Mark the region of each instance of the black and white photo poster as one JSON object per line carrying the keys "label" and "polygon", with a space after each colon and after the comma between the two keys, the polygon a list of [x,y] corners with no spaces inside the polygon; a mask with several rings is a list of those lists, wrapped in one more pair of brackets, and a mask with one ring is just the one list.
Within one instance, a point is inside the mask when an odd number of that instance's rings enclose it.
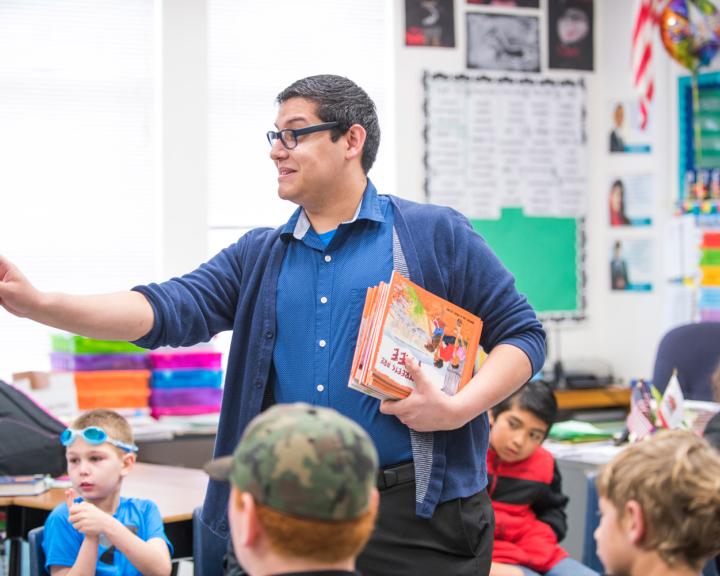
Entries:
{"label": "black and white photo poster", "polygon": [[539,26],[538,18],[533,16],[506,15],[470,12],[466,14],[467,32],[467,67],[473,69],[536,72],[540,72]]}

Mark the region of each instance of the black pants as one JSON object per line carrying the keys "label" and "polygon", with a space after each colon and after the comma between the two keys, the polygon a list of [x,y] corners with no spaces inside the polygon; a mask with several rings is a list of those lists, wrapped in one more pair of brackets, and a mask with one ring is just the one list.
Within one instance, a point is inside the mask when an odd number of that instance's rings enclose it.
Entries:
{"label": "black pants", "polygon": [[473,496],[449,501],[438,505],[432,518],[428,520],[415,515],[415,482],[408,482],[380,491],[380,509],[377,524],[369,543],[358,559],[357,567],[364,576],[426,576],[487,576],[490,569],[494,530],[494,518],[491,502],[485,490]]}
{"label": "black pants", "polygon": [[[415,515],[415,481],[391,487],[380,492],[380,508],[376,527],[368,544],[357,560],[358,570],[365,576],[487,576],[490,568],[493,543],[494,519],[491,503],[485,490],[473,496],[449,501],[438,505],[432,518],[428,520]],[[225,576],[240,576],[245,574],[236,559],[230,538],[229,540]]]}

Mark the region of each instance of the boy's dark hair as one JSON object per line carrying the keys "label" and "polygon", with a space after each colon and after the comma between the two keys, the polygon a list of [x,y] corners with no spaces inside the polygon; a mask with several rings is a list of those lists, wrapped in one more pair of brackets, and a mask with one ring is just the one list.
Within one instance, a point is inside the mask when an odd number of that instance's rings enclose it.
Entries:
{"label": "boy's dark hair", "polygon": [[341,135],[347,132],[352,125],[359,124],[366,130],[366,138],[363,150],[361,163],[365,174],[369,172],[376,158],[380,140],[380,129],[375,104],[365,91],[347,78],[335,75],[316,75],[297,80],[277,95],[276,102],[281,104],[292,98],[303,98],[317,104],[317,116],[324,122],[338,122],[338,126],[331,131],[333,141],[337,140]]}
{"label": "boy's dark hair", "polygon": [[550,385],[545,382],[538,380],[528,382],[510,396],[493,407],[492,410],[493,417],[496,418],[502,413],[514,407],[530,412],[545,423],[546,423],[549,429],[554,423],[557,417],[557,401],[553,390]]}

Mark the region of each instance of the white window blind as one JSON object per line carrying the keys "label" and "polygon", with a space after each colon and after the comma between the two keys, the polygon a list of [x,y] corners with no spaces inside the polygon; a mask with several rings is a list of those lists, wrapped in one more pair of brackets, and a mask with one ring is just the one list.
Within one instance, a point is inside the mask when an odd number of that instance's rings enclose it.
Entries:
{"label": "white window blind", "polygon": [[209,195],[210,246],[225,245],[232,241],[247,227],[281,225],[296,207],[277,198],[277,172],[269,157],[269,147],[264,134],[273,127],[277,111],[274,99],[279,92],[295,80],[311,75],[328,73],[346,76],[366,90],[377,106],[381,124],[382,136],[378,159],[369,175],[382,192],[391,192],[382,185],[391,186],[391,151],[392,55],[391,27],[392,3],[385,0],[365,0],[361,2],[321,0],[209,0],[208,28],[209,94]]}
{"label": "white window blind", "polygon": [[[0,194],[0,252],[14,261],[36,286],[44,290],[89,293],[121,290],[154,278],[156,269],[156,244],[157,200],[154,189],[153,126],[153,0],[3,0],[0,4]],[[48,368],[49,328],[0,312],[0,377],[7,379],[13,371]]]}

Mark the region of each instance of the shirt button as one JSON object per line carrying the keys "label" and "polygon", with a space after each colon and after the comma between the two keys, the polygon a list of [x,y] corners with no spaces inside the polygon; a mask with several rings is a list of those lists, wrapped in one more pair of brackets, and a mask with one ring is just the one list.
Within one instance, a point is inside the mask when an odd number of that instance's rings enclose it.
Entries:
{"label": "shirt button", "polygon": [[269,331],[268,330],[265,334],[265,337],[268,339],[272,339],[273,337],[273,332]]}
{"label": "shirt button", "polygon": [[324,258],[325,262],[330,262],[332,259],[333,258],[329,255],[325,255]]}
{"label": "shirt button", "polygon": [[324,296],[320,298],[320,302],[323,304],[326,304],[328,300],[328,298]]}
{"label": "shirt button", "polygon": [[319,341],[319,345],[322,349],[323,348],[326,346],[326,341],[322,339]]}
{"label": "shirt button", "polygon": [[318,384],[316,388],[318,392],[323,392],[324,390],[324,386],[322,384]]}

